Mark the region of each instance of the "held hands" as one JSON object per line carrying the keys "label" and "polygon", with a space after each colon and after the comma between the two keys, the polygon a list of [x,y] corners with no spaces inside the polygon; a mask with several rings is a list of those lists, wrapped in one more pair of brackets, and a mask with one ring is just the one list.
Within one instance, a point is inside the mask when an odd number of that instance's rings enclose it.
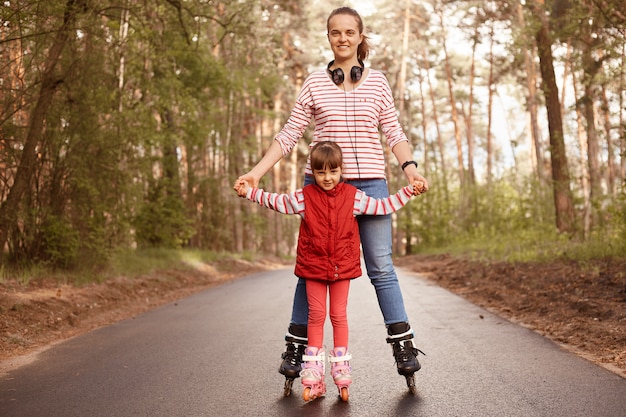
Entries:
{"label": "held hands", "polygon": [[260,181],[260,177],[253,174],[253,171],[251,171],[241,176],[234,182],[233,189],[237,192],[239,197],[245,198],[247,194],[248,189],[251,187],[258,187]]}
{"label": "held hands", "polygon": [[235,181],[233,188],[237,192],[239,197],[245,198],[249,188],[252,187],[258,188],[260,180],[260,176],[258,176],[251,171],[241,176]]}
{"label": "held hands", "polygon": [[239,197],[246,197],[248,191],[250,187],[250,186],[247,180],[241,178],[240,176],[235,182],[233,188],[237,193]]}
{"label": "held hands", "polygon": [[412,185],[413,189],[413,196],[417,196],[427,191],[428,190],[427,186],[424,182],[415,180],[417,181],[413,181]]}

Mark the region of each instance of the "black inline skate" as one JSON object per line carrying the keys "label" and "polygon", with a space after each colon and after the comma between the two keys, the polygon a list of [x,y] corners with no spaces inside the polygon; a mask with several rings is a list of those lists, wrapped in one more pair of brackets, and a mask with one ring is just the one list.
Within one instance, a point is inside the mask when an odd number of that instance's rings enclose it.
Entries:
{"label": "black inline skate", "polygon": [[406,378],[407,385],[411,393],[415,394],[416,390],[414,373],[422,368],[417,358],[418,353],[425,355],[422,351],[413,346],[413,341],[414,335],[409,323],[402,322],[392,324],[387,327],[388,334],[387,343],[392,344],[393,353],[396,363],[398,373]]}
{"label": "black inline skate", "polygon": [[308,341],[307,336],[307,327],[302,325],[290,324],[287,334],[285,335],[286,347],[285,352],[281,355],[282,361],[279,369],[279,373],[285,376],[284,392],[284,396],[290,396],[293,383],[295,379],[299,377],[302,366],[302,357]]}

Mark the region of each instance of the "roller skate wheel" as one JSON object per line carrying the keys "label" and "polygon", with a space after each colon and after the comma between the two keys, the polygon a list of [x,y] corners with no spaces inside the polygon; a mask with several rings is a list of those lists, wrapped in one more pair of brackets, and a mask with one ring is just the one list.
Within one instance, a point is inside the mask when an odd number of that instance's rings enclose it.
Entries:
{"label": "roller skate wheel", "polygon": [[309,401],[313,399],[311,396],[311,389],[310,387],[306,387],[303,391],[303,392],[302,396],[304,401]]}
{"label": "roller skate wheel", "polygon": [[412,374],[406,376],[406,382],[409,389],[409,391],[411,394],[415,394],[416,392],[415,379],[414,374]]}
{"label": "roller skate wheel", "polygon": [[287,379],[285,380],[284,389],[284,395],[285,397],[289,397],[291,393],[292,387],[294,380],[292,379]]}
{"label": "roller skate wheel", "polygon": [[347,402],[349,398],[349,392],[347,387],[342,387],[340,390],[340,396],[342,400],[342,401]]}

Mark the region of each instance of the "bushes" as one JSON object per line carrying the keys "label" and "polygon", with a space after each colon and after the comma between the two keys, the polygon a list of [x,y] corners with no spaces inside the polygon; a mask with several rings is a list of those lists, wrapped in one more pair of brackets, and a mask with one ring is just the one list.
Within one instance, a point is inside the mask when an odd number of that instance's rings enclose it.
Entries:
{"label": "bushes", "polygon": [[[589,235],[585,237],[580,233],[571,236],[560,234],[555,227],[553,200],[551,190],[530,179],[520,185],[503,180],[489,185],[479,185],[448,191],[447,197],[442,190],[434,186],[423,196],[417,197],[407,208],[400,211],[398,217],[399,230],[404,231],[411,244],[411,252],[444,252],[462,253],[473,252],[503,260],[517,261],[549,259],[556,257],[576,259],[588,259],[598,257],[623,257],[626,252],[626,198],[615,199],[613,205],[597,209],[602,221],[598,223]],[[582,224],[582,211],[580,209],[578,223]],[[396,248],[396,252],[403,253],[405,248]]]}

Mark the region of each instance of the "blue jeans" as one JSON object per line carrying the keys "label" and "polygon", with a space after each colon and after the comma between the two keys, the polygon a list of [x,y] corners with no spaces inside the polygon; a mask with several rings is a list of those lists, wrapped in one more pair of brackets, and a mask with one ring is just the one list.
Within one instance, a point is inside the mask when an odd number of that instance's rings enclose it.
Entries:
{"label": "blue jeans", "polygon": [[[392,260],[392,224],[391,215],[379,216],[362,215],[357,217],[366,269],[371,282],[375,289],[381,311],[386,325],[402,322],[408,322],[402,295]],[[308,304],[306,294],[305,279],[298,279],[295,292],[291,320],[291,324],[302,325],[306,326],[308,321]],[[347,182],[362,190],[370,197],[379,198],[388,197],[389,193],[386,180],[382,179],[371,179],[367,180],[351,180]],[[310,176],[305,176],[305,185],[310,184],[315,180]]]}

